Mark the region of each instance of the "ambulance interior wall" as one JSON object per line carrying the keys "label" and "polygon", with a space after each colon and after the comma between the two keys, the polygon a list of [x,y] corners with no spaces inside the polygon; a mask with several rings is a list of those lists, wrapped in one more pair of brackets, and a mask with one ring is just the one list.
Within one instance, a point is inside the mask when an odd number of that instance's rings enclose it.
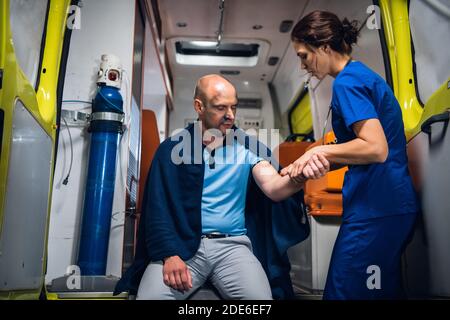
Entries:
{"label": "ambulance interior wall", "polygon": [[[404,258],[404,280],[408,295],[414,298],[426,298],[432,296],[441,297],[450,297],[450,279],[447,275],[450,268],[450,259],[448,248],[450,241],[449,227],[450,223],[450,201],[448,194],[450,175],[448,168],[450,149],[449,131],[446,123],[439,122],[432,125],[432,134],[420,133],[410,140],[408,144],[409,168],[421,201],[421,214],[418,220],[413,238],[407,248]],[[448,81],[450,74],[450,60],[448,54],[450,47],[450,42],[441,40],[448,36],[448,31],[450,27],[450,16],[447,9],[447,15],[433,7],[430,2],[411,0],[409,11],[411,30],[411,36],[414,46],[416,73],[416,90],[421,102],[425,105],[425,113],[428,108],[439,108],[439,113],[450,106],[449,101],[444,104],[427,105],[432,95],[444,84],[444,88],[448,88]],[[450,8],[450,1],[446,0],[447,8]]]}
{"label": "ambulance interior wall", "polygon": [[[111,0],[85,0],[81,9],[81,18],[80,29],[74,29],[72,33],[64,87],[63,100],[72,100],[91,101],[95,95],[97,74],[102,54],[108,53],[118,56],[130,82],[132,77],[133,48],[135,9],[135,1]],[[53,279],[64,275],[68,267],[76,264],[77,259],[87,170],[90,135],[84,126],[70,126],[73,146],[73,163],[68,185],[61,184],[69,171],[70,157],[70,148],[69,133],[62,120],[58,149],[58,157],[55,171],[48,245],[48,260],[46,280],[47,285]],[[127,168],[127,132],[121,139],[116,166],[116,177],[108,257],[106,275],[121,276],[125,198],[126,169],[120,168]],[[90,113],[90,105],[83,103],[63,103],[63,109],[80,111]],[[126,93],[127,85],[122,81],[121,93],[124,100],[130,96],[130,92]]]}

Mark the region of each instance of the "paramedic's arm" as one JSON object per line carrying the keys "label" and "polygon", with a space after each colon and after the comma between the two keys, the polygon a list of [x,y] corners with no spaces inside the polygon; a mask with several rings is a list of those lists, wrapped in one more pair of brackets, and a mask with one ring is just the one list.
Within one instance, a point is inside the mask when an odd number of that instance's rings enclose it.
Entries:
{"label": "paramedic's arm", "polygon": [[268,161],[262,161],[255,165],[252,170],[253,177],[261,190],[272,200],[276,202],[283,200],[302,189],[307,176],[309,178],[317,178],[321,177],[329,171],[329,163],[326,158],[321,155],[315,157],[315,165],[314,169],[307,165],[304,171],[308,170],[308,174],[303,177],[296,177],[296,179],[292,179],[288,176],[281,176]]}
{"label": "paramedic's arm", "polygon": [[317,146],[311,149],[289,166],[283,169],[282,174],[288,173],[291,177],[297,177],[303,174],[303,169],[313,154],[320,153],[324,155],[331,163],[341,164],[345,165],[354,164],[361,165],[373,163],[381,163],[385,161],[388,155],[388,146],[384,131],[378,119],[373,118],[356,122],[351,126],[357,138],[342,144]]}

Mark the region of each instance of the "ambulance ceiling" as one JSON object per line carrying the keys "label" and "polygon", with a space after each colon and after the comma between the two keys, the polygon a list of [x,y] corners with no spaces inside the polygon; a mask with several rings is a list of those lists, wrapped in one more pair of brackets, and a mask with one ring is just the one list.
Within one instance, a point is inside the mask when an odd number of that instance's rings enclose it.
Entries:
{"label": "ambulance ceiling", "polygon": [[280,27],[283,21],[290,20],[295,24],[301,15],[308,1],[290,0],[225,0],[223,14],[223,35],[221,43],[235,43],[256,44],[259,48],[259,58],[256,64],[249,63],[245,66],[237,67],[229,66],[234,62],[224,63],[220,66],[213,66],[181,64],[184,60],[176,59],[176,45],[182,41],[203,40],[216,41],[220,23],[220,0],[159,0],[158,4],[162,25],[162,38],[165,39],[167,53],[172,73],[175,77],[188,78],[195,78],[208,73],[232,72],[239,71],[239,75],[228,75],[237,80],[246,80],[271,81],[286,51],[290,45],[290,28],[285,32],[280,32]]}

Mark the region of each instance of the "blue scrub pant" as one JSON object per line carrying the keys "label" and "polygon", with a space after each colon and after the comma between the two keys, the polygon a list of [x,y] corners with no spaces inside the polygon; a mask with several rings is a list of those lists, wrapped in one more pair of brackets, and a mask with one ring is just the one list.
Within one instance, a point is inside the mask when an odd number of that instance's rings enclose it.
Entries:
{"label": "blue scrub pant", "polygon": [[324,300],[391,299],[400,299],[405,298],[402,285],[401,268],[401,257],[412,235],[417,214],[407,214],[403,215],[388,216],[352,222],[343,222],[335,243],[332,255],[323,297]]}

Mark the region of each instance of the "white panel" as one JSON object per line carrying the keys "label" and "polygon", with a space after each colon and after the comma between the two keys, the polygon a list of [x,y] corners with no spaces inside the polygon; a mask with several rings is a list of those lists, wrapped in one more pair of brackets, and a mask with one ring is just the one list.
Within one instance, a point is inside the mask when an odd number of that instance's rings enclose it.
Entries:
{"label": "white panel", "polygon": [[[425,1],[411,0],[409,9],[410,17],[411,32],[414,45],[418,92],[422,102],[426,103],[431,95],[447,80],[450,75],[450,38],[449,34],[450,26],[450,18],[442,13],[440,13],[433,8]],[[450,9],[450,0],[441,0],[442,5],[446,7],[448,12]]]}
{"label": "white panel", "polygon": [[[294,288],[294,292],[303,290],[312,291],[313,287],[312,278],[312,253],[311,236],[300,243],[288,249],[288,255],[291,265],[291,272],[290,272],[292,283]],[[311,218],[309,215],[309,222]]]}
{"label": "white panel", "polygon": [[10,19],[12,36],[14,44],[15,51],[19,65],[24,72],[31,84],[34,86],[36,82],[38,71],[40,56],[41,44],[45,23],[48,0],[10,0]]}
{"label": "white panel", "polygon": [[309,220],[311,228],[311,233],[309,238],[288,250],[291,266],[291,279],[295,287],[308,291],[315,294],[320,294],[324,289],[333,247],[339,231],[341,221],[341,217],[313,217],[309,216]]}
{"label": "white panel", "polygon": [[14,110],[12,139],[6,190],[5,205],[0,242],[0,291],[5,291],[21,289],[35,289],[40,287],[42,281],[44,249],[48,209],[48,194],[50,186],[50,174],[52,167],[51,161],[53,144],[51,139],[19,100]]}
{"label": "white panel", "polygon": [[421,133],[408,143],[408,155],[411,164],[410,168],[421,196],[422,214],[419,218],[422,223],[418,224],[412,243],[408,247],[406,254],[407,285],[411,295],[440,296],[450,297],[450,278],[448,274],[450,267],[449,245],[450,241],[450,200],[448,193],[450,178],[448,167],[450,160],[450,131],[447,125],[440,123],[432,124],[432,133],[431,140],[425,133]]}
{"label": "white panel", "polygon": [[324,290],[332,252],[340,227],[341,220],[340,217],[314,217],[311,219],[312,255],[312,268],[313,290]]}
{"label": "white panel", "polygon": [[[63,100],[78,100],[89,101],[95,96],[97,74],[101,55],[105,53],[110,53],[118,56],[127,74],[128,79],[132,78],[135,1],[131,0],[84,0],[81,10],[81,18],[80,29],[74,29],[72,35],[66,74]],[[73,165],[71,174],[67,185],[63,185],[62,181],[67,174],[68,166],[70,162],[70,144],[67,130],[62,124],[58,155],[55,171],[55,180],[53,193],[49,235],[47,284],[53,279],[64,275],[68,266],[76,264],[78,252],[78,245],[84,196],[85,180],[87,172],[87,166],[90,135],[83,128],[71,127],[71,132],[73,143]],[[123,230],[125,203],[125,189],[127,161],[127,146],[128,140],[125,135],[121,140],[116,176],[109,248],[106,275],[121,276],[123,244]],[[121,93],[124,100],[129,105],[131,95],[128,81],[123,81]],[[87,104],[63,103],[63,108],[71,110],[84,108]],[[91,112],[88,107],[84,112]],[[124,105],[125,111],[129,109]]]}
{"label": "white panel", "polygon": [[197,114],[194,109],[193,104],[194,89],[196,84],[197,79],[179,79],[178,77],[174,79],[174,110],[170,113],[169,120],[169,131],[168,136],[171,136],[175,129],[185,128],[185,119],[197,119]]}

